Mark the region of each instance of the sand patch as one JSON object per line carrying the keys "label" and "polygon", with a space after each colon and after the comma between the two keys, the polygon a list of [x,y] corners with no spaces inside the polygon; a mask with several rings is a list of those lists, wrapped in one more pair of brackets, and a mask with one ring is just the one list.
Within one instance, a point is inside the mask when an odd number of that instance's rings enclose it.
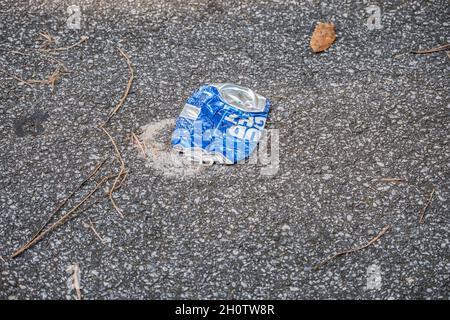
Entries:
{"label": "sand patch", "polygon": [[175,126],[176,118],[171,118],[149,123],[141,128],[143,133],[141,134],[140,139],[147,157],[147,165],[167,176],[174,177],[193,176],[202,174],[209,167],[209,165],[191,161],[178,151],[173,150],[171,143],[171,136]]}

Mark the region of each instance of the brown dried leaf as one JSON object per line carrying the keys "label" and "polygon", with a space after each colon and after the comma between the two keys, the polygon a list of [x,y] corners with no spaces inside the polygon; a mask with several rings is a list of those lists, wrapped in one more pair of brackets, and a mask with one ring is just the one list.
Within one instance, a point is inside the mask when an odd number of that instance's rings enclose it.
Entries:
{"label": "brown dried leaf", "polygon": [[310,42],[310,46],[314,53],[322,52],[329,48],[336,38],[335,27],[334,23],[323,23],[319,22],[316,27],[314,31]]}

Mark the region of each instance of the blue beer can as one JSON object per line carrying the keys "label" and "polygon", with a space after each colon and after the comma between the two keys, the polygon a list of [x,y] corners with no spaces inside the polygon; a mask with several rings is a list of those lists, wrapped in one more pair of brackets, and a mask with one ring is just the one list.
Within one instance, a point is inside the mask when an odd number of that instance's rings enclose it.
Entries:
{"label": "blue beer can", "polygon": [[173,148],[183,153],[194,161],[205,163],[212,163],[233,164],[248,158],[255,149],[263,133],[270,107],[270,100],[245,87],[228,83],[204,85],[189,98],[176,121],[176,125],[172,137],[172,144]]}

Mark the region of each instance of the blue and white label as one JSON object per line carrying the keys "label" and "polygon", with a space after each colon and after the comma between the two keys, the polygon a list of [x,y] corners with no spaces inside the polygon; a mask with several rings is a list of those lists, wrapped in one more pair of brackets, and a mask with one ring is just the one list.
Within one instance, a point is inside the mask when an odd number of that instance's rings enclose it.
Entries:
{"label": "blue and white label", "polygon": [[203,86],[190,97],[177,120],[175,129],[172,136],[172,143],[173,147],[189,155],[195,160],[201,159],[208,161],[230,164],[236,163],[248,157],[255,149],[263,131],[270,107],[269,100],[246,88],[231,84],[213,84]]}

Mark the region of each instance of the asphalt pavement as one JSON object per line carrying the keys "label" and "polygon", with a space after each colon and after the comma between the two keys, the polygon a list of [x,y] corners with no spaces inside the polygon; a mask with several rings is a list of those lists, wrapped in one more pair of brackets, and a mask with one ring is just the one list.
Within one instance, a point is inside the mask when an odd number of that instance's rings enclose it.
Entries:
{"label": "asphalt pavement", "polygon": [[[409,51],[436,48],[449,42],[450,7],[448,1],[255,1],[151,1],[0,1],[0,257],[0,299],[76,299],[72,275],[78,275],[81,299],[450,299],[449,78],[450,53],[444,50],[425,54],[414,54]],[[148,123],[162,132],[149,135],[168,143],[172,120],[177,117],[189,95],[204,83],[230,82],[249,87],[273,101],[267,128],[279,133],[279,166],[269,175],[262,174],[262,164],[215,165],[198,170],[173,170],[145,159],[130,133],[140,134]],[[30,239],[60,202],[73,192],[100,160],[107,159],[97,176],[85,184],[51,222],[58,219],[92,190],[102,177],[119,173],[113,145],[99,126],[121,99],[129,78],[128,66],[118,47],[130,57],[136,75],[124,104],[106,126],[123,155],[127,176],[113,196],[124,217],[117,212],[107,194],[114,178],[98,190],[72,217],[14,260],[9,256]],[[308,41],[318,21],[335,23],[337,39],[328,51],[312,54]],[[364,246],[387,226],[391,228],[367,247],[333,259],[319,268],[314,268],[324,259],[346,249]]]}

